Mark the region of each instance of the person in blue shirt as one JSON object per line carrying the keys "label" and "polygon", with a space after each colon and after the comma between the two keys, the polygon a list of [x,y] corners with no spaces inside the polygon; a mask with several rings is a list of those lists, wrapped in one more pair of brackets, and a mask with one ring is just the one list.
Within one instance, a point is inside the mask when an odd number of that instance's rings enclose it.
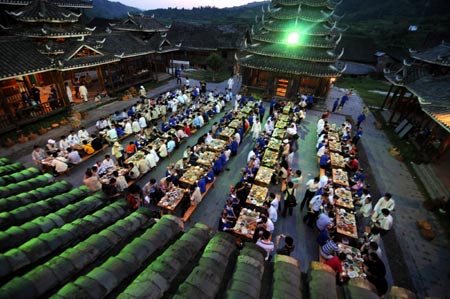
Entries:
{"label": "person in blue shirt", "polygon": [[167,151],[169,154],[172,153],[176,146],[176,144],[174,140],[172,139],[168,141],[167,144]]}
{"label": "person in blue shirt", "polygon": [[119,138],[125,135],[125,133],[122,127],[120,126],[116,126],[116,131]]}
{"label": "person in blue shirt", "polygon": [[132,108],[133,107],[130,107],[127,112],[128,117],[133,117],[135,113]]}
{"label": "person in blue shirt", "polygon": [[314,102],[314,99],[312,94],[309,94],[307,98],[308,104],[308,108],[311,108]]}
{"label": "person in blue shirt", "polygon": [[248,117],[249,127],[251,128],[253,125],[253,115],[251,115]]}
{"label": "person in blue shirt", "polygon": [[213,182],[215,177],[214,171],[213,171],[212,167],[210,167],[208,172],[206,176],[206,179],[208,183]]}
{"label": "person in blue shirt", "polygon": [[215,175],[217,175],[222,171],[223,167],[222,161],[219,157],[219,159],[215,160],[213,164],[213,170]]}
{"label": "person in blue shirt", "polygon": [[171,128],[167,123],[163,122],[161,125],[161,130],[164,132],[166,132],[170,130]]}
{"label": "person in blue shirt", "polygon": [[221,157],[220,155],[221,163],[224,167],[225,166],[227,162],[227,158],[226,157],[225,152],[222,152]]}
{"label": "person in blue shirt", "polygon": [[231,122],[233,116],[231,110],[226,116],[226,118],[227,122]]}
{"label": "person in blue shirt", "polygon": [[358,116],[357,120],[357,124],[356,127],[360,127],[361,123],[366,119],[366,115],[363,113],[362,113]]}
{"label": "person in blue shirt", "polygon": [[175,127],[177,122],[174,116],[170,117],[168,121],[170,126],[173,127]]}
{"label": "person in blue shirt", "polygon": [[243,140],[244,131],[244,127],[242,125],[238,130],[238,132],[240,136],[241,140]]}
{"label": "person in blue shirt", "polygon": [[196,116],[193,121],[192,123],[196,128],[200,128],[201,126],[201,122],[198,116]]}
{"label": "person in blue shirt", "polygon": [[209,116],[207,112],[203,112],[203,118],[205,123],[209,122]]}
{"label": "person in blue shirt", "polygon": [[265,109],[262,104],[258,107],[259,109],[259,115],[260,121],[262,124],[265,114]]}
{"label": "person in blue shirt", "polygon": [[329,156],[327,155],[329,154],[328,151],[324,151],[326,152],[320,157],[320,168],[327,170],[329,170],[331,166],[331,161]]}
{"label": "person in blue shirt", "polygon": [[346,93],[341,99],[339,106],[339,109],[342,109],[343,108],[345,104],[349,99]]}
{"label": "person in blue shirt", "polygon": [[335,112],[337,109],[339,105],[339,98],[336,98],[336,99],[333,104],[332,112]]}
{"label": "person in blue shirt", "polygon": [[196,97],[199,95],[198,89],[196,88],[194,88],[193,92],[193,96]]}
{"label": "person in blue shirt", "polygon": [[239,144],[238,143],[234,137],[233,136],[233,140],[230,145],[231,156],[236,156],[237,154]]}
{"label": "person in blue shirt", "polygon": [[273,111],[276,103],[276,101],[273,97],[272,100],[271,100],[269,108],[270,108],[269,110],[269,114],[272,115],[273,115]]}
{"label": "person in blue shirt", "polygon": [[200,191],[202,194],[206,192],[206,177],[204,176],[200,178],[197,184],[200,190]]}

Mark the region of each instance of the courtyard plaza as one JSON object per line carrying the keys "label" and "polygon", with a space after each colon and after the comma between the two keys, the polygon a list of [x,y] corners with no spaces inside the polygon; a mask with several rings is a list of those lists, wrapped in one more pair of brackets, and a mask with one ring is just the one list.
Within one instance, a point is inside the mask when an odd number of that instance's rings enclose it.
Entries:
{"label": "courtyard plaza", "polygon": [[[360,162],[365,171],[373,199],[377,200],[384,192],[391,192],[396,203],[394,228],[383,239],[383,250],[386,268],[407,267],[408,272],[401,275],[395,271],[388,271],[387,279],[390,285],[395,284],[417,291],[420,296],[425,295],[441,296],[449,292],[442,269],[447,269],[450,263],[449,258],[448,242],[443,238],[441,245],[437,246],[422,239],[415,228],[415,220],[423,218],[432,219],[421,206],[423,199],[406,167],[389,155],[387,149],[389,142],[383,132],[375,129],[373,116],[369,114],[362,126],[365,132],[359,144]],[[242,140],[237,157],[231,158],[226,167],[231,170],[222,172],[217,178],[215,185],[204,198],[185,226],[186,230],[198,221],[213,228],[217,227],[220,215],[226,200],[230,185],[234,185],[240,178],[241,170],[246,163],[248,153],[254,146],[249,133]],[[316,124],[325,109],[332,110],[333,100],[346,92],[334,87],[326,102],[318,105],[307,111],[305,119],[298,128],[298,150],[295,154],[292,170],[302,169],[303,183],[296,193],[298,203],[303,197],[306,181],[319,174],[315,152],[317,140]],[[302,223],[303,216],[296,206],[292,216],[281,217],[281,212],[275,226],[274,237],[282,233],[293,237],[295,248],[291,255],[300,261],[302,271],[306,271],[310,261],[318,260],[317,232]],[[169,158],[162,160],[158,166],[143,176],[137,183],[141,187],[152,178],[159,179],[163,177],[167,166],[178,161],[187,145],[193,145],[199,136],[210,130],[211,122],[189,139]],[[329,118],[329,122],[339,125],[349,118],[355,121],[363,107],[362,100],[354,94],[339,113],[332,113]],[[74,168],[70,176],[62,178],[77,186],[81,184],[85,169],[104,157],[100,154],[85,163]],[[131,105],[133,100],[125,103],[121,102],[112,103],[100,109],[112,112]],[[33,165],[29,155],[16,158],[27,167]],[[208,89],[225,90],[226,82],[215,85],[208,85]],[[280,185],[271,185],[269,190],[280,194]],[[155,96],[164,91],[160,89],[152,92],[150,97]],[[235,95],[240,85],[238,81],[233,90]],[[175,88],[173,80],[165,89]],[[199,83],[190,79],[192,86]],[[228,111],[231,105],[227,105],[223,111]],[[89,132],[94,131],[95,127],[88,127]],[[110,153],[111,148],[107,148],[106,153]],[[267,110],[269,103],[265,103]],[[268,114],[266,111],[265,123]],[[126,144],[128,139],[121,143]],[[400,244],[400,250],[396,248]],[[399,261],[400,265],[394,263]]]}

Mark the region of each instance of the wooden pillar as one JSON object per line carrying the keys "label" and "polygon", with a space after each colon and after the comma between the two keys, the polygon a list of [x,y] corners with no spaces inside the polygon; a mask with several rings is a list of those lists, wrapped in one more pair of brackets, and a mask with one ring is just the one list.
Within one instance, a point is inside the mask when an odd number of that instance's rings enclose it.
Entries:
{"label": "wooden pillar", "polygon": [[65,87],[64,86],[64,80],[61,71],[52,71],[51,74],[52,81],[54,82],[57,92],[62,102],[63,107],[71,107],[71,104],[68,98]]}
{"label": "wooden pillar", "polygon": [[101,91],[106,90],[106,88],[104,82],[103,66],[101,65],[100,65],[96,67],[96,71],[99,82],[100,83]]}
{"label": "wooden pillar", "polygon": [[398,93],[400,89],[400,88],[401,87],[397,86],[394,91],[391,97],[390,96],[390,101],[388,109],[391,109],[394,103],[397,98]]}
{"label": "wooden pillar", "polygon": [[111,90],[114,95],[115,93],[115,88],[113,83],[112,76],[111,65],[109,64],[107,64],[108,76],[109,83],[111,86]]}
{"label": "wooden pillar", "polygon": [[394,86],[395,85],[391,84],[390,88],[383,102],[381,108],[380,106],[380,110],[383,110],[387,101]]}
{"label": "wooden pillar", "polygon": [[403,100],[403,97],[406,91],[405,87],[404,89],[403,87],[398,97],[397,98],[396,103],[393,109],[392,108],[392,112],[390,117],[388,121],[389,124],[391,122],[393,118],[396,113],[397,107],[400,101]]}
{"label": "wooden pillar", "polygon": [[0,88],[0,105],[4,112],[8,122],[8,124],[14,124],[13,117],[13,115],[15,115],[11,110],[11,109],[10,105],[8,105],[6,97],[2,88]]}

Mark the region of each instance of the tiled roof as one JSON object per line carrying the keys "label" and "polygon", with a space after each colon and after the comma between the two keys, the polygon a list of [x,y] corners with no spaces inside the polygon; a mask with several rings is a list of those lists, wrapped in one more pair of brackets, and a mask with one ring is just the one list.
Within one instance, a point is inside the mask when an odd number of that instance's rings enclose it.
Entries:
{"label": "tiled roof", "polygon": [[[304,35],[300,34],[299,45],[309,47],[325,48],[334,49],[339,41],[341,37],[337,36],[330,38],[323,36]],[[288,37],[289,33],[285,32],[262,31],[257,33],[252,37],[254,41],[259,41],[272,43],[287,44]]]}
{"label": "tiled roof", "polygon": [[334,66],[326,63],[316,63],[297,60],[279,58],[275,57],[270,57],[250,54],[239,59],[239,65],[251,68],[274,72],[291,74],[298,75],[305,75],[317,77],[335,77],[340,76],[342,70],[338,69]]}
{"label": "tiled roof", "polygon": [[8,13],[13,17],[19,21],[24,22],[39,22],[62,23],[70,23],[77,22],[79,17],[82,14],[77,14],[65,8],[60,7],[45,0],[37,0],[31,4]]}
{"label": "tiled roof", "polygon": [[271,17],[271,18],[283,20],[284,19],[293,19],[297,18],[300,20],[318,22],[325,22],[330,18],[332,11],[326,8],[320,7],[301,7],[301,8],[294,6],[288,6],[281,9],[272,9],[267,13],[267,17]]}
{"label": "tiled roof", "polygon": [[306,21],[288,19],[290,20],[278,20],[274,19],[269,22],[265,22],[264,24],[258,23],[257,26],[262,27],[267,30],[271,31],[280,32],[291,32],[295,31],[302,32],[309,35],[326,35],[330,34],[330,30],[331,26],[330,26],[325,23],[321,23]]}
{"label": "tiled roof", "polygon": [[419,51],[411,51],[410,54],[412,58],[423,61],[429,63],[446,66],[450,66],[450,43],[444,42],[444,41],[439,45],[432,48]]}
{"label": "tiled roof", "polygon": [[47,71],[52,69],[52,64],[49,58],[39,52],[34,43],[29,39],[17,37],[2,37],[0,40],[0,53],[2,53],[0,60],[0,79],[5,79],[27,74]]}
{"label": "tiled roof", "polygon": [[158,21],[152,16],[144,15],[137,15],[128,13],[128,18],[118,23],[111,24],[112,28],[116,30],[130,31],[149,32],[165,32],[169,31],[169,28],[165,26]]}
{"label": "tiled roof", "polygon": [[11,33],[15,35],[20,35],[35,38],[46,38],[53,39],[58,38],[79,37],[93,34],[91,30],[88,29],[84,26],[76,24],[70,24],[70,26],[58,27],[60,26],[50,26],[46,24],[41,26],[28,26],[24,24],[20,24],[8,30]]}
{"label": "tiled roof", "polygon": [[[49,2],[53,4],[57,5],[61,7],[72,8],[92,8],[93,6],[93,1],[83,0],[46,0]],[[13,5],[23,6],[31,4],[34,0],[0,0],[0,4]]]}
{"label": "tiled roof", "polygon": [[[424,71],[414,73],[421,74],[416,80],[411,80],[405,81],[401,80],[404,66],[402,69],[397,72],[386,73],[385,76],[390,82],[396,85],[404,86],[406,88],[412,93],[418,97],[422,110],[436,120],[443,127],[450,131],[450,75],[440,76],[434,76],[428,73],[427,75]],[[408,73],[413,73],[413,69],[408,68]]]}
{"label": "tiled roof", "polygon": [[172,24],[170,31],[167,34],[167,38],[175,44],[181,44],[181,50],[199,50],[206,49],[204,50],[227,49],[239,49],[246,33],[248,29],[246,26],[232,25],[198,25],[176,22]]}
{"label": "tiled roof", "polygon": [[297,60],[301,60],[321,62],[329,62],[334,63],[337,59],[337,55],[335,55],[334,51],[329,51],[326,49],[319,49],[293,45],[281,44],[258,43],[254,44],[247,48],[247,52],[261,55],[273,57],[288,58]]}
{"label": "tiled roof", "polygon": [[372,38],[367,37],[355,36],[349,36],[344,34],[340,42],[337,46],[336,50],[339,54],[344,48],[344,53],[341,59],[346,61],[350,61],[364,63],[375,63],[377,58],[373,55],[376,51],[376,46]]}

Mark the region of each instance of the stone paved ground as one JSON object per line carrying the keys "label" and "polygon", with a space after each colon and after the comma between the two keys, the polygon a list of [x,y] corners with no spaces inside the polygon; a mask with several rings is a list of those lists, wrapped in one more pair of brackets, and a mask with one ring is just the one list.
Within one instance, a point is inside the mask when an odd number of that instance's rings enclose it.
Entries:
{"label": "stone paved ground", "polygon": [[[426,295],[444,297],[450,294],[450,287],[447,276],[450,268],[450,247],[433,216],[422,207],[423,198],[414,182],[405,165],[393,158],[387,151],[390,144],[384,132],[375,129],[373,116],[369,115],[363,126],[365,131],[362,141],[363,149],[361,153],[366,171],[371,173],[372,189],[379,189],[379,193],[392,192],[397,204],[395,216],[395,230],[384,238],[384,245],[393,274],[387,277],[390,283],[416,290],[422,298]],[[232,160],[228,166],[231,170],[220,174],[218,183],[210,192],[194,214],[189,225],[199,221],[216,228],[219,215],[229,184],[234,184],[239,176],[238,170],[243,167],[247,154],[252,146],[248,136],[239,150],[240,154]],[[315,126],[322,109],[326,105],[331,110],[333,99],[344,93],[335,87],[326,102],[307,113],[307,117],[301,126],[299,146],[293,168],[303,170],[304,184],[297,192],[298,201],[302,199],[305,190],[304,185],[308,179],[318,174],[317,162],[314,155],[316,141]],[[282,218],[277,222],[275,235],[284,232],[294,236],[296,243],[296,249],[292,255],[301,262],[302,271],[306,271],[310,261],[317,260],[316,232],[303,225],[299,211],[295,209],[293,217]],[[339,114],[331,114],[330,121],[341,124],[347,116],[355,119],[362,109],[362,100],[354,94]],[[428,219],[438,230],[438,237],[432,242],[424,241],[418,233],[414,222],[419,219]],[[28,166],[32,166],[30,155],[31,150],[21,151],[17,149],[0,149],[0,156],[13,156],[15,161],[19,161]],[[183,152],[181,148],[171,158],[164,161],[141,180],[138,184],[143,185],[151,177],[160,178],[169,162],[177,161]],[[94,116],[105,115],[128,106],[137,101],[137,98],[126,102],[116,102],[103,106],[97,110]],[[80,185],[84,171],[94,160],[103,158],[99,156],[74,169],[70,177],[57,178],[66,179],[76,186]],[[175,79],[166,85],[152,91],[150,96],[155,96],[162,92],[175,88]],[[58,138],[65,129],[52,131],[41,137],[40,144],[49,138]],[[224,90],[226,82],[218,84],[208,84],[208,89]],[[94,118],[86,125],[92,131]],[[20,146],[31,148],[34,141]],[[240,82],[235,83],[234,92],[239,88]],[[279,186],[272,186],[273,191],[278,191]],[[192,85],[198,84],[195,80],[191,80]],[[200,133],[210,128],[204,128]],[[192,144],[194,139],[186,144]],[[375,195],[375,190],[371,191]]]}
{"label": "stone paved ground", "polygon": [[[450,245],[434,215],[423,208],[424,199],[407,167],[388,153],[387,149],[392,146],[384,132],[375,128],[375,118],[371,113],[362,125],[365,132],[361,141],[380,193],[391,192],[396,202],[396,208],[394,218],[395,238],[388,235],[384,238],[385,248],[395,251],[397,246],[404,254],[404,259],[415,289],[421,297],[427,296],[448,297],[450,293],[449,275],[450,265]],[[431,242],[424,240],[416,227],[416,220],[428,219],[437,232],[437,238]],[[362,110],[363,104],[361,98],[355,93],[344,107],[341,113],[350,116],[355,120]],[[393,272],[394,284],[399,284],[396,280],[396,276],[403,277],[406,273],[399,273],[399,268],[394,266],[398,261],[395,256],[391,259],[388,252],[389,261]],[[331,111],[334,98],[343,96],[343,91],[335,87],[330,94],[326,104]],[[393,240],[397,240],[397,244],[389,244]]]}

